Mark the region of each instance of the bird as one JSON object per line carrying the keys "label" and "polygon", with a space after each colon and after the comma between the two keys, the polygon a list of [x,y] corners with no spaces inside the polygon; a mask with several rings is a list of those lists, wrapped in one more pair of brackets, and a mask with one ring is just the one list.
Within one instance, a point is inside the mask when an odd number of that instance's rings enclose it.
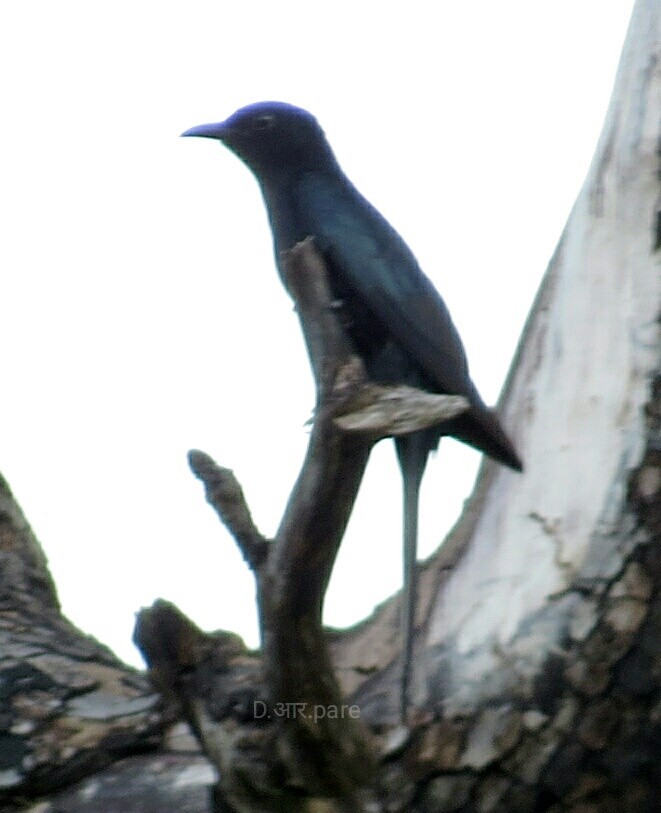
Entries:
{"label": "bird", "polygon": [[430,452],[436,449],[442,436],[451,436],[471,446],[512,470],[522,471],[522,462],[493,409],[486,406],[471,378],[463,344],[446,305],[401,236],[352,183],[341,168],[320,124],[308,110],[283,102],[269,101],[243,106],[224,121],[196,126],[181,134],[185,137],[200,137],[219,140],[249,168],[260,186],[272,232],[276,265],[280,268],[282,254],[311,235],[326,264],[331,291],[340,312],[344,329],[372,382],[387,385],[407,384],[433,393],[465,396],[470,406],[463,414],[432,427],[394,438],[403,486],[403,554],[404,584],[402,608],[403,643],[399,703],[400,718],[405,721],[411,704],[411,676],[415,628],[417,543],[420,486]]}

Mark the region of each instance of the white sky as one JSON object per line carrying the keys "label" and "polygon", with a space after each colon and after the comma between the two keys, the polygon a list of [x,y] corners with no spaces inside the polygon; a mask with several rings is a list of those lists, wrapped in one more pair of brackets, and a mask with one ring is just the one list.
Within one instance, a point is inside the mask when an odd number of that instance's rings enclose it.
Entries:
{"label": "white sky", "polygon": [[[306,106],[319,118],[347,174],[405,237],[446,300],[466,345],[474,379],[486,400],[495,402],[531,301],[590,163],[606,108],[633,0],[421,2],[250,3],[194,2],[22,2],[0,3],[1,138],[0,163],[0,345],[4,349],[0,406],[0,466],[46,550],[66,614],[134,664],[140,660],[130,641],[135,611],[159,596],[169,598],[205,628],[228,628],[256,643],[253,579],[186,466],[186,450],[197,446],[236,471],[262,532],[274,532],[303,457],[313,392],[298,323],[274,270],[268,229],[256,183],[235,157],[214,142],[177,138],[189,126],[225,118],[239,106],[267,98]],[[400,481],[390,443],[384,442],[373,455],[327,597],[327,622],[340,626],[359,619],[400,586]],[[423,483],[421,553],[430,554],[457,517],[479,462],[478,454],[445,439]]]}

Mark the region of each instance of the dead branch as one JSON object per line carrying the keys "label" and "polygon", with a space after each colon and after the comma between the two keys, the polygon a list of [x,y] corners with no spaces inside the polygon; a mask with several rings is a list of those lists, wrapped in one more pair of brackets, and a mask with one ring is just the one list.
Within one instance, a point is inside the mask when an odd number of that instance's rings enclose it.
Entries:
{"label": "dead branch", "polygon": [[[325,592],[372,446],[381,437],[414,431],[460,413],[468,406],[463,397],[432,396],[409,387],[384,387],[370,383],[337,318],[323,260],[309,238],[284,256],[285,284],[295,301],[317,386],[317,405],[306,458],[273,542],[267,541],[255,527],[241,489],[232,472],[219,466],[204,453],[195,450],[188,455],[192,470],[205,484],[207,499],[235,539],[256,578],[263,644],[261,667],[264,682],[254,681],[250,704],[236,702],[236,665],[223,645],[214,657],[215,668],[208,667],[209,653],[217,649],[173,607],[161,603],[140,615],[135,640],[146,654],[161,689],[176,699],[202,746],[223,775],[223,800],[239,810],[252,810],[266,801],[250,777],[268,775],[273,789],[273,771],[281,770],[279,802],[295,810],[295,795],[336,799],[336,810],[362,810],[370,794],[376,760],[367,732],[358,718],[361,710],[346,703],[332,666],[321,616]],[[230,731],[237,731],[238,717],[251,733],[253,751],[260,751],[261,770],[245,771],[245,754]],[[219,715],[218,693],[230,700]],[[256,659],[252,657],[250,674],[254,679]]]}
{"label": "dead branch", "polygon": [[190,450],[188,457],[190,467],[194,474],[204,483],[207,502],[213,507],[221,520],[234,538],[245,560],[253,571],[258,570],[266,556],[268,543],[254,524],[241,487],[233,472],[229,469],[218,466],[206,453],[196,450]]}

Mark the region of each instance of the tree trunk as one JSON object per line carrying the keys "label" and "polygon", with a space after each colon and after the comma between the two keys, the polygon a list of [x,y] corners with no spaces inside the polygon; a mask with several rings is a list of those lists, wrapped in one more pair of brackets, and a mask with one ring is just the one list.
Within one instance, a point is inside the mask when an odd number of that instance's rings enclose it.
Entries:
{"label": "tree trunk", "polygon": [[[136,635],[148,656],[161,700],[144,678],[63,620],[42,553],[6,486],[0,495],[0,809],[63,812],[345,810],[496,813],[547,811],[653,813],[661,783],[661,394],[658,335],[661,205],[659,113],[661,109],[661,7],[653,0],[637,0],[597,153],[529,317],[501,403],[504,422],[525,459],[526,471],[518,476],[486,460],[466,511],[438,552],[421,568],[414,684],[415,715],[408,729],[396,723],[400,597],[387,601],[368,621],[345,633],[324,633],[317,624],[328,572],[370,444],[346,440],[321,409],[311,447],[319,490],[329,470],[346,485],[338,506],[311,488],[304,469],[276,540],[263,540],[255,529],[235,480],[205,457],[192,459],[210,501],[230,525],[256,574],[267,633],[264,661],[228,632],[207,637],[164,601],[142,613]],[[285,696],[293,684],[302,705],[323,696],[327,714],[340,690],[359,718],[332,724],[281,714],[270,721],[255,713]],[[329,558],[310,561],[310,584],[296,596],[276,580],[270,561],[301,579],[299,570],[322,507]],[[317,379],[336,395],[337,378],[316,364]],[[178,721],[187,720],[208,761]],[[313,365],[325,353],[312,349]],[[327,650],[336,671],[329,674]]]}

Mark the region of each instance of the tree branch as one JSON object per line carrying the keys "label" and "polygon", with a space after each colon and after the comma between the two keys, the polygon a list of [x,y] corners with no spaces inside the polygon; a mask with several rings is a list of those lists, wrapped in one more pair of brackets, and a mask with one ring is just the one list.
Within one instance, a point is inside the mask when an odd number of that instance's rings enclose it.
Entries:
{"label": "tree branch", "polygon": [[208,454],[198,450],[191,450],[188,455],[189,464],[195,476],[203,482],[207,501],[215,510],[222,522],[233,536],[245,560],[253,571],[257,571],[267,556],[268,542],[261,534],[254,523],[241,487],[232,470],[218,466]]}
{"label": "tree branch", "polygon": [[[263,688],[253,688],[252,705],[232,700],[220,715],[218,696],[235,697],[237,667],[224,643],[210,641],[172,606],[161,603],[140,615],[135,639],[147,656],[160,687],[177,700],[203,748],[223,774],[223,800],[239,810],[255,810],[261,791],[243,775],[245,760],[240,747],[226,747],[241,715],[256,729],[262,765],[279,763],[287,809],[294,809],[295,801],[288,788],[304,789],[306,795],[336,799],[336,810],[361,811],[368,797],[376,759],[366,730],[358,719],[360,708],[346,704],[331,662],[322,617],[324,595],[372,446],[381,437],[415,431],[458,414],[468,406],[464,398],[429,395],[409,387],[383,387],[368,381],[361,360],[356,357],[338,319],[323,260],[309,238],[283,256],[284,284],[295,301],[317,388],[317,402],[307,455],[274,540],[269,543],[255,527],[242,491],[232,472],[217,465],[207,454],[194,450],[188,455],[192,470],[205,485],[206,497],[236,541],[256,577],[263,650]],[[214,662],[223,666],[209,678],[209,653],[215,651]],[[257,712],[268,708],[266,727]],[[250,660],[253,678],[256,659]]]}

